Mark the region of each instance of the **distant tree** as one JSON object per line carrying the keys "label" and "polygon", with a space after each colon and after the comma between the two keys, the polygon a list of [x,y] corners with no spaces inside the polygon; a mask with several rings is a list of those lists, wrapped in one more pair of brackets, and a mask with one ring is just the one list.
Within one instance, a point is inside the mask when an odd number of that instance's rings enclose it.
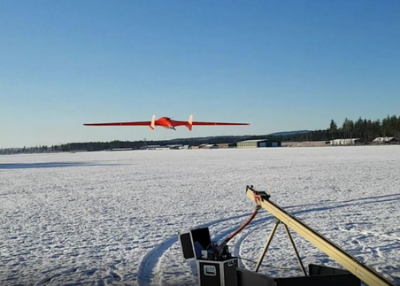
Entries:
{"label": "distant tree", "polygon": [[364,126],[364,122],[360,116],[359,119],[355,122],[354,127],[354,135],[360,138],[362,138],[362,135]]}
{"label": "distant tree", "polygon": [[329,131],[330,135],[330,139],[335,139],[335,138],[337,135],[338,128],[336,122],[332,119],[330,123]]}
{"label": "distant tree", "polygon": [[343,133],[345,138],[351,138],[353,135],[354,127],[354,123],[353,121],[346,118],[345,117],[345,121],[343,123],[342,127]]}
{"label": "distant tree", "polygon": [[397,119],[396,130],[397,132],[396,137],[399,141],[400,139],[400,117],[399,115]]}
{"label": "distant tree", "polygon": [[337,132],[337,128],[338,130],[336,122],[332,119],[330,123],[330,126],[329,131],[332,133]]}

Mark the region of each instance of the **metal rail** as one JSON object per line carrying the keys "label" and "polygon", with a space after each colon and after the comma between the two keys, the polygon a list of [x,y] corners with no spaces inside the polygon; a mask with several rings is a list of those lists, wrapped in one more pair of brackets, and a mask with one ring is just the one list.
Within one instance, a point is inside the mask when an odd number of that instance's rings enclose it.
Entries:
{"label": "metal rail", "polygon": [[391,282],[380,274],[374,270],[358,261],[356,258],[346,252],[338,246],[310,227],[285,211],[270,200],[268,194],[264,192],[255,191],[252,187],[247,186],[246,195],[275,217],[279,221],[293,230],[303,237],[315,246],[356,276],[365,283],[370,286],[397,286]]}

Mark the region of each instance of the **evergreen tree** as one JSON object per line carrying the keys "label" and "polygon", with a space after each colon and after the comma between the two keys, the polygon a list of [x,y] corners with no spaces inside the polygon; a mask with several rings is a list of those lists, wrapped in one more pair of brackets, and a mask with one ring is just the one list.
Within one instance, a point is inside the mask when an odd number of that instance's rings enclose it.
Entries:
{"label": "evergreen tree", "polygon": [[331,133],[337,132],[337,126],[336,122],[332,119],[330,124],[330,128],[329,129]]}

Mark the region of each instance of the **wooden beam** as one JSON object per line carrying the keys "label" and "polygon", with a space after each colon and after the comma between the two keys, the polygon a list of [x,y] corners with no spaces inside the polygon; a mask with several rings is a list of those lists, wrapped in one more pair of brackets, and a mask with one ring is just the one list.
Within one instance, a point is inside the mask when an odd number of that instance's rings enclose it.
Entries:
{"label": "wooden beam", "polygon": [[260,206],[266,210],[282,223],[283,223],[303,237],[315,246],[356,276],[365,283],[370,286],[397,286],[371,268],[358,261],[355,257],[351,255],[307,225],[288,213],[271,201],[269,199],[269,195],[264,192],[259,192],[248,186],[246,190],[246,195],[254,201],[259,203]]}

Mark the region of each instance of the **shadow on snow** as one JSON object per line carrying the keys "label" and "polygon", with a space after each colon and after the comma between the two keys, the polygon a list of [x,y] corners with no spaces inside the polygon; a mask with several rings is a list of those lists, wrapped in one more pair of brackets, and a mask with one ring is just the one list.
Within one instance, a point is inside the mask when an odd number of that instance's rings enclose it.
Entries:
{"label": "shadow on snow", "polygon": [[0,164],[0,170],[7,169],[27,169],[48,168],[54,168],[73,167],[85,167],[98,166],[102,166],[119,165],[117,164],[104,164],[88,162],[45,162],[43,163],[16,163],[4,164]]}

